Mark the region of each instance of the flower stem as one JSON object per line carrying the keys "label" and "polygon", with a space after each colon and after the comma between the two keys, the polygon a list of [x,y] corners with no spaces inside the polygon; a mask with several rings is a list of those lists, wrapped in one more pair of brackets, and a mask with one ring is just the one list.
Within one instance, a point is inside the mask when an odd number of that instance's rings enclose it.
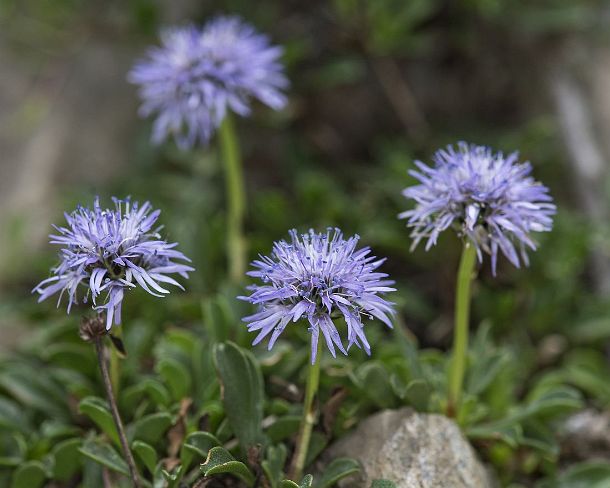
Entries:
{"label": "flower stem", "polygon": [[246,262],[245,249],[245,242],[243,234],[243,224],[246,208],[245,188],[243,176],[241,155],[239,145],[231,115],[227,112],[219,130],[221,150],[223,157],[225,171],[227,202],[227,249],[229,264],[229,275],[232,282],[237,283],[241,281],[244,275]]}
{"label": "flower stem", "polygon": [[314,364],[309,364],[304,403],[303,412],[295,450],[291,464],[290,473],[290,479],[295,480],[300,480],[303,474],[313,427],[315,423],[317,415],[317,409],[314,401],[316,397],[319,384],[321,355],[322,351],[322,341],[319,339],[317,349],[317,358]]}
{"label": "flower stem", "polygon": [[471,287],[474,267],[476,260],[476,250],[474,245],[465,242],[460,262],[457,279],[456,290],[455,316],[453,349],[449,374],[449,386],[447,412],[448,416],[458,417],[460,400],[466,366],[468,347],[469,317],[470,313]]}
{"label": "flower stem", "polygon": [[[120,365],[121,358],[118,352],[115,347],[110,347],[110,369],[109,373],[113,390],[118,395],[120,390],[120,386],[121,364]],[[120,338],[122,334],[120,326],[113,329],[113,333],[115,336]]]}
{"label": "flower stem", "polygon": [[119,437],[124,456],[127,463],[134,488],[140,488],[141,486],[136,464],[130,449],[125,431],[118,409],[111,382],[105,355],[105,348],[103,342],[103,337],[98,336],[94,338],[94,342],[98,361],[111,412]]}

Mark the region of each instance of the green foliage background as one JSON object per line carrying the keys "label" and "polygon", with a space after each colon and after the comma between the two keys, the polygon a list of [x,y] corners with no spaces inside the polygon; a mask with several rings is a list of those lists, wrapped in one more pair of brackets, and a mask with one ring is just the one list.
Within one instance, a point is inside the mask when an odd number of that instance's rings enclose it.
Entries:
{"label": "green foliage background", "polygon": [[[558,0],[535,2],[499,0],[463,0],[285,2],[266,0],[195,6],[191,21],[200,22],[216,12],[239,13],[286,47],[285,61],[292,84],[289,109],[277,114],[260,108],[251,119],[238,121],[249,185],[247,231],[251,257],[266,251],[291,228],[339,226],[347,233],[356,233],[381,256],[389,256],[385,269],[397,280],[399,320],[393,333],[374,323],[369,326],[373,357],[351,350],[349,358],[323,358],[322,403],[340,386],[348,392],[330,432],[315,432],[310,459],[372,411],[408,405],[421,411],[444,411],[446,350],[450,342],[454,279],[460,244],[449,234],[431,252],[409,251],[408,232],[396,216],[407,205],[399,192],[413,181],[406,175],[415,158],[427,159],[436,147],[462,139],[490,145],[506,151],[518,148],[523,158],[532,160],[536,177],[550,186],[559,208],[554,233],[543,237],[528,269],[516,270],[503,262],[495,279],[484,264],[474,292],[473,333],[465,409],[460,423],[484,460],[493,465],[503,486],[609,486],[610,468],[605,463],[576,465],[562,456],[556,428],[567,413],[589,406],[606,410],[610,402],[608,343],[610,324],[608,300],[594,293],[588,256],[610,231],[582,216],[555,118],[543,96],[543,78],[534,60],[573,35],[605,36],[601,18],[602,2]],[[141,469],[162,487],[195,482],[211,447],[229,445],[227,469],[249,484],[253,466],[246,467],[248,446],[260,441],[264,447],[262,469],[273,488],[282,486],[282,470],[300,414],[298,399],[287,396],[285,384],[303,385],[308,350],[306,329],[294,325],[270,353],[260,346],[253,348],[240,320],[251,308],[234,298],[242,291],[228,285],[225,277],[223,184],[216,146],[185,155],[170,144],[156,151],[148,145],[149,125],[143,121],[120,174],[104,188],[61,187],[66,210],[100,192],[103,197],[128,194],[163,208],[162,220],[169,235],[194,262],[196,270],[186,292],[158,301],[142,293],[130,294],[124,313],[124,339],[128,352],[122,371],[121,406]],[[92,348],[77,338],[78,313],[67,317],[50,302],[38,306],[28,292],[55,261],[50,247],[31,262],[17,264],[7,273],[0,313],[28,327],[27,340],[0,359],[0,486],[36,488],[53,479],[61,486],[100,486],[102,466],[125,473],[97,372]],[[48,54],[28,50],[28,44],[45,44],[52,53],[68,49],[83,32],[110,27],[122,43],[147,46],[164,23],[164,3],[139,0],[110,3],[103,11],[97,2],[66,0],[52,2],[7,0],[0,4],[0,24],[11,46],[35,66]],[[255,369],[248,384],[225,383],[225,403],[221,399],[218,380],[241,360]],[[248,414],[235,414],[231,392],[242,393],[246,387],[250,394],[240,405]],[[402,103],[410,93],[416,105]]]}

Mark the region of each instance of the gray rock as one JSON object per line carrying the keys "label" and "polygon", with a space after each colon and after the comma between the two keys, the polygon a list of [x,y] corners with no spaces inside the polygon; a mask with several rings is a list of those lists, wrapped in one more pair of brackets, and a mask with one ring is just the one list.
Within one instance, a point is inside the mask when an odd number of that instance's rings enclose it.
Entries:
{"label": "gray rock", "polygon": [[338,485],[343,488],[369,488],[373,479],[387,479],[394,482],[400,488],[491,488],[493,484],[483,464],[478,460],[474,451],[454,422],[446,417],[434,414],[419,414],[408,408],[397,410],[385,410],[366,419],[352,432],[330,447],[323,458],[327,461],[340,457],[351,457],[359,460],[365,469],[358,475],[344,480]]}
{"label": "gray rock", "polygon": [[586,409],[573,414],[565,420],[562,431],[560,434],[562,450],[562,456],[569,459],[586,460],[595,459],[610,460],[610,412],[606,411],[599,411],[592,409]]}

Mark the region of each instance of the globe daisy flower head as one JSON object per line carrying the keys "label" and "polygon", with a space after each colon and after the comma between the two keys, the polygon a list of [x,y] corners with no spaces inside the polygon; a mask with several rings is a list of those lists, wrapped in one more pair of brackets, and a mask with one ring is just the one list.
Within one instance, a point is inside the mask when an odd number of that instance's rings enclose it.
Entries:
{"label": "globe daisy flower head", "polygon": [[[387,279],[388,275],[377,270],[385,260],[376,258],[368,247],[356,249],[359,239],[358,235],[345,239],[340,229],[328,229],[326,233],[316,233],[312,230],[299,236],[295,230],[290,230],[290,241],[281,240],[275,243],[270,256],[262,256],[251,264],[255,269],[247,274],[261,279],[262,283],[250,286],[251,295],[241,298],[259,306],[259,312],[244,319],[250,332],[259,332],[252,345],[257,344],[270,335],[267,349],[271,349],[288,324],[301,320],[306,321],[311,337],[312,364],[315,363],[320,331],[331,354],[336,357],[335,347],[344,354],[354,344],[370,355],[370,347],[364,332],[363,318],[376,318],[392,328],[393,304],[383,298],[384,293],[396,290],[390,286],[395,282]],[[343,317],[347,327],[347,348],[346,350],[333,319]]]}
{"label": "globe daisy flower head", "polygon": [[275,110],[283,108],[287,101],[282,91],[289,85],[280,60],[283,51],[280,47],[271,45],[268,37],[257,32],[254,28],[237,17],[221,16],[211,20],[201,28],[190,26],[166,29],[161,35],[161,46],[151,48],[146,58],[138,61],[128,75],[129,81],[139,86],[142,103],[140,111],[142,116],[155,116],[152,139],[157,145],[172,136],[180,148],[191,148],[197,143],[206,144],[229,110],[243,116],[248,116],[251,110],[250,101],[256,99]]}
{"label": "globe daisy flower head", "polygon": [[407,226],[412,228],[413,248],[422,240],[426,241],[426,250],[436,243],[441,232],[451,227],[475,246],[480,262],[485,252],[491,256],[492,270],[495,275],[499,250],[514,266],[519,267],[521,262],[528,264],[527,250],[536,250],[536,243],[530,235],[535,232],[546,232],[551,230],[556,207],[553,203],[547,187],[533,179],[531,175],[532,168],[529,162],[519,163],[517,151],[505,157],[501,152],[493,153],[492,148],[459,142],[456,147],[450,146],[435,153],[432,167],[416,160],[417,170],[409,173],[421,183],[405,189],[402,195],[415,202],[414,208],[400,214],[400,218],[407,219]]}
{"label": "globe daisy flower head", "polygon": [[92,209],[80,207],[70,214],[65,214],[67,225],[63,227],[54,226],[58,233],[50,236],[50,243],[60,245],[60,262],[52,271],[52,276],[39,283],[33,291],[38,293],[40,302],[59,292],[58,307],[64,294],[68,296],[68,314],[73,304],[79,304],[79,290],[83,289],[82,298],[84,304],[91,298],[94,309],[106,312],[106,330],[121,323],[121,310],[125,291],[139,286],[152,295],[162,297],[170,292],[164,287],[168,284],[184,289],[171,275],[176,273],[186,279],[193,268],[185,263],[191,260],[175,249],[177,244],[163,241],[159,233],[161,227],[154,227],[160,213],[147,202],[142,205],[126,200],[113,199],[114,209],[103,209],[96,197]]}

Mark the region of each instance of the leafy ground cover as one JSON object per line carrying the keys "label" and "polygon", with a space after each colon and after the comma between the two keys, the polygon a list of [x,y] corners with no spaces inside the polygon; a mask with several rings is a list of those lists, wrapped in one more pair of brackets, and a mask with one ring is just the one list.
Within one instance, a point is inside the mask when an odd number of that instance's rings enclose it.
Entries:
{"label": "leafy ground cover", "polygon": [[[291,87],[289,107],[283,112],[257,111],[252,119],[237,121],[245,163],[248,203],[245,225],[249,259],[268,252],[273,241],[285,237],[288,230],[339,226],[388,259],[383,268],[397,281],[395,328],[367,327],[373,357],[353,348],[347,357],[321,356],[320,418],[313,431],[306,464],[310,473],[323,450],[369,415],[385,408],[411,407],[420,412],[445,413],[454,290],[460,247],[454,236],[443,236],[435,250],[409,252],[408,231],[396,216],[408,206],[399,192],[415,181],[406,174],[417,157],[426,160],[435,148],[458,138],[491,144],[507,151],[517,148],[533,163],[535,176],[549,186],[558,208],[553,231],[539,239],[540,248],[527,268],[517,270],[501,261],[496,278],[484,265],[474,286],[470,344],[459,424],[483,461],[492,466],[501,486],[546,488],[609,487],[610,480],[609,452],[594,458],[574,452],[564,434],[565,418],[586,408],[605,412],[610,402],[608,343],[610,328],[608,300],[592,286],[591,250],[606,252],[607,227],[583,214],[566,165],[557,123],[542,103],[532,101],[526,67],[536,49],[597,27],[597,3],[546,2],[540,6],[481,0],[453,5],[439,1],[413,1],[398,16],[391,0],[363,6],[357,2],[339,1],[291,8],[268,0],[255,9],[240,1],[230,7],[283,43]],[[287,472],[300,420],[309,354],[307,327],[289,327],[271,351],[250,345],[252,339],[241,319],[255,309],[236,297],[244,294],[244,285],[231,284],[227,274],[225,209],[221,158],[216,146],[184,154],[170,143],[153,152],[148,143],[150,128],[143,124],[123,173],[105,186],[102,195],[128,195],[160,206],[167,233],[193,261],[195,269],[186,291],[156,301],[141,291],[131,293],[121,328],[125,353],[114,373],[116,392],[131,448],[146,484],[155,487],[204,486],[329,487],[359,467],[352,459],[338,459],[313,477],[289,481]],[[8,335],[17,332],[21,339],[0,357],[0,485],[18,488],[126,485],[126,465],[98,371],[93,346],[78,338],[79,317],[90,310],[82,306],[66,316],[51,303],[37,304],[30,292],[57,260],[49,246],[24,260],[18,222],[10,230],[12,258],[1,283],[0,314]],[[64,46],[83,24],[88,28],[122,19],[124,40],[149,41],[164,21],[162,8],[132,0],[101,19],[91,20],[88,6],[61,1],[51,12],[43,3],[32,2],[22,11],[10,2],[0,7],[3,23],[11,19],[10,32],[30,32],[32,41]],[[59,189],[62,210],[90,200],[101,189],[63,184]],[[33,16],[55,27],[48,32],[26,30]],[[419,108],[397,104],[414,87]],[[211,14],[203,8],[191,20],[199,22]],[[494,64],[497,59],[511,59],[507,66]],[[396,70],[416,75],[395,78]],[[325,35],[311,37],[312,27]]]}

